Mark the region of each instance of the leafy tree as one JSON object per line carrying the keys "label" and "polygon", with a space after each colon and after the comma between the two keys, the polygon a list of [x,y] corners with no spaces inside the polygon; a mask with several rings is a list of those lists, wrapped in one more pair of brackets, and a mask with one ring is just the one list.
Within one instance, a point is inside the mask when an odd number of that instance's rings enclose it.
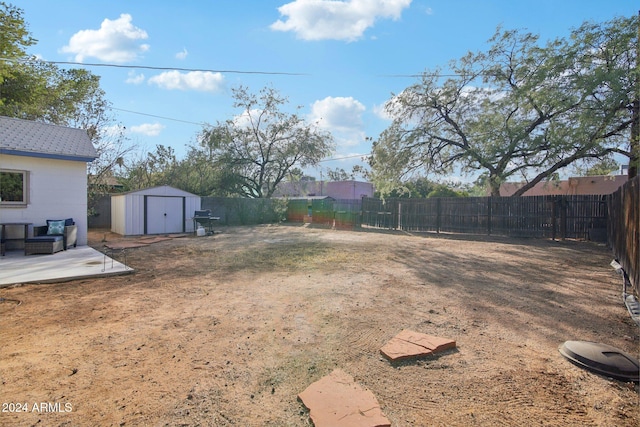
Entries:
{"label": "leafy tree", "polygon": [[586,165],[580,166],[577,165],[575,168],[575,173],[579,176],[592,176],[607,175],[614,171],[619,170],[619,165],[613,158],[607,157],[595,163],[591,163]]}
{"label": "leafy tree", "polygon": [[234,107],[242,109],[240,115],[212,128],[203,130],[200,136],[201,145],[212,153],[215,169],[221,172],[219,184],[230,193],[252,198],[271,197],[276,187],[288,174],[292,168],[314,165],[323,158],[331,153],[333,146],[333,139],[331,135],[322,131],[314,124],[308,124],[296,113],[284,113],[281,108],[289,101],[272,88],[263,88],[258,95],[250,93],[246,87],[233,88]]}
{"label": "leafy tree", "polygon": [[327,177],[329,181],[344,181],[355,180],[359,177],[364,179],[368,179],[368,171],[360,165],[353,165],[351,172],[347,172],[344,168],[327,169]]}
{"label": "leafy tree", "polygon": [[[127,142],[122,127],[113,126],[114,121],[110,113],[110,103],[106,100],[104,91],[100,88],[100,78],[84,69],[71,69],[65,70],[27,55],[26,49],[38,42],[30,35],[23,17],[23,10],[0,1],[0,76],[0,115],[73,127],[86,130],[97,152],[99,157],[89,164],[89,207],[90,211],[97,197],[109,191],[106,178],[112,175],[113,169],[117,164],[122,165],[124,157],[133,151],[134,147]],[[113,133],[114,128],[120,129]]]}
{"label": "leafy tree", "polygon": [[0,1],[0,68],[0,115],[88,129],[95,127],[103,120],[108,104],[99,85],[99,77],[83,69],[62,70],[53,64],[46,63],[28,55],[26,49],[38,41],[31,36],[23,19],[23,10]]}
{"label": "leafy tree", "polygon": [[453,189],[443,184],[437,184],[433,190],[427,195],[428,198],[443,197],[460,197],[464,196],[464,194]]}
{"label": "leafy tree", "polygon": [[178,168],[178,161],[175,155],[173,148],[162,145],[157,145],[154,152],[148,152],[146,156],[140,159],[133,161],[131,165],[125,167],[127,172],[119,178],[127,191],[162,185],[170,185],[178,187],[174,181],[180,174],[177,172]]}
{"label": "leafy tree", "polygon": [[327,177],[329,181],[344,181],[353,180],[354,178],[353,174],[350,175],[350,174],[346,172],[343,168],[336,168],[334,169],[328,169],[327,172]]}
{"label": "leafy tree", "polygon": [[317,180],[312,176],[306,175],[302,169],[298,168],[292,168],[288,171],[288,175],[285,181],[292,182],[309,182]]}
{"label": "leafy tree", "polygon": [[[23,11],[16,7],[8,4],[4,2],[0,2],[0,58],[0,85],[2,85],[5,79],[12,77],[14,72],[13,65],[13,61],[26,57],[26,49],[37,42],[32,38],[26,26],[23,16]],[[4,104],[5,100],[5,94],[3,90],[0,94],[0,106]]]}
{"label": "leafy tree", "polygon": [[382,196],[396,198],[426,198],[430,192],[431,192],[435,189],[436,183],[431,181],[425,177],[415,177],[401,183],[389,191],[385,192],[376,191],[376,197],[380,197]]}
{"label": "leafy tree", "polygon": [[420,172],[448,174],[457,166],[464,173],[485,173],[492,195],[499,195],[500,184],[513,176],[534,177],[514,195],[520,195],[537,183],[576,161],[597,161],[616,152],[632,158],[632,145],[629,133],[634,119],[630,111],[637,99],[637,82],[636,51],[638,18],[618,18],[603,24],[586,24],[573,31],[569,40],[557,39],[541,47],[536,35],[514,31],[498,31],[490,41],[492,45],[488,52],[470,53],[450,65],[455,76],[442,81],[439,70],[424,73],[420,82],[406,89],[387,103],[386,108],[394,121],[374,143],[371,163],[373,180],[381,191],[388,191],[414,174]]}
{"label": "leafy tree", "polygon": [[203,196],[225,196],[226,194],[219,192],[220,186],[220,171],[214,169],[214,163],[211,154],[206,151],[191,147],[185,158],[177,164],[174,176],[174,181],[170,184],[186,191]]}

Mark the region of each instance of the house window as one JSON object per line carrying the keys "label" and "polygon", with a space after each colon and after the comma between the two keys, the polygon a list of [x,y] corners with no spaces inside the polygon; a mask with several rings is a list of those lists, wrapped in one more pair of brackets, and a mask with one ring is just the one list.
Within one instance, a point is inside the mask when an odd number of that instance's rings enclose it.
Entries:
{"label": "house window", "polygon": [[26,206],[28,202],[28,171],[10,170],[4,170],[0,170],[0,204],[4,206]]}

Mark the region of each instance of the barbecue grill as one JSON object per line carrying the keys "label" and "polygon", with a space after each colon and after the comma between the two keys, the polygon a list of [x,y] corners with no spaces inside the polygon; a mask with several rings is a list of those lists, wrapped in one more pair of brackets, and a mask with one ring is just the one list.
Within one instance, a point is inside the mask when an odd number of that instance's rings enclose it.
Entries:
{"label": "barbecue grill", "polygon": [[198,225],[199,224],[207,230],[207,235],[213,235],[214,231],[213,230],[213,223],[221,218],[212,216],[211,210],[196,210],[193,217],[194,225],[194,231],[197,231]]}

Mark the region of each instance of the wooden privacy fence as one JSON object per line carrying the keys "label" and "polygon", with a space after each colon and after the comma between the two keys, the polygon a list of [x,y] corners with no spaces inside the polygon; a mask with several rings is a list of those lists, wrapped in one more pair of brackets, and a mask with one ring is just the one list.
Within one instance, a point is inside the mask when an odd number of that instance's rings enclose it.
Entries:
{"label": "wooden privacy fence", "polygon": [[637,176],[621,187],[608,198],[609,216],[607,236],[609,246],[629,277],[633,290],[628,290],[628,293],[634,293],[636,297],[640,296],[640,176]]}
{"label": "wooden privacy fence", "polygon": [[606,196],[533,196],[529,197],[487,197],[408,199],[388,199],[384,200],[369,198],[362,199],[362,226],[411,231],[449,232],[548,238],[572,238],[602,240],[606,239],[607,207]]}

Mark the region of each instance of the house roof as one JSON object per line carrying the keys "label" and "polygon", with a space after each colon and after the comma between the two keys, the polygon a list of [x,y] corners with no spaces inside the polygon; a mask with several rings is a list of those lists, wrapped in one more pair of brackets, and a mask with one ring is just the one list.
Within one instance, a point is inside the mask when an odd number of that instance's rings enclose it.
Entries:
{"label": "house roof", "polygon": [[84,130],[32,121],[0,116],[0,154],[24,156],[88,162],[93,161],[98,155],[86,131]]}

